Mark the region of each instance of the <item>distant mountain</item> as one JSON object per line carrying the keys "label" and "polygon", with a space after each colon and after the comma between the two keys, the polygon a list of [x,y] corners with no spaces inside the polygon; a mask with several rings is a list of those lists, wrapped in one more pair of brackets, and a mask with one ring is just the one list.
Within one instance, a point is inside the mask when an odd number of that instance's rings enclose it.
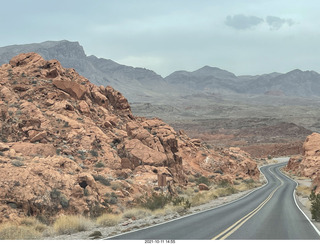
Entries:
{"label": "distant mountain", "polygon": [[213,67],[206,66],[193,72],[181,71],[177,71],[166,77],[165,80],[172,85],[173,85],[188,94],[191,93],[207,92],[211,93],[232,94],[232,93],[243,94],[261,95],[265,94],[270,95],[277,95],[305,97],[316,96],[320,96],[320,74],[314,71],[302,71],[297,69],[284,74],[274,72],[274,73],[252,76],[235,76],[233,73]]}
{"label": "distant mountain", "polygon": [[21,53],[30,52],[34,52],[38,53],[45,59],[58,59],[65,68],[73,68],[82,75],[89,79],[93,83],[97,85],[110,85],[124,94],[130,102],[141,102],[153,100],[157,97],[161,98],[167,91],[166,87],[167,83],[161,76],[150,70],[142,68],[136,68],[119,64],[109,59],[98,58],[95,56],[87,56],[84,51],[82,46],[77,42],[65,41],[48,41],[40,43],[21,45],[14,45],[0,48],[0,64],[8,63],[11,58]]}
{"label": "distant mountain", "polygon": [[317,72],[311,71],[302,71],[297,69],[284,74],[274,73],[267,75],[258,76],[254,78],[250,79],[245,79],[241,85],[239,92],[243,93],[258,94],[262,94],[267,93],[271,91],[275,92],[282,93],[287,96],[297,96],[301,97],[320,96],[320,76]]}
{"label": "distant mountain", "polygon": [[193,72],[183,71],[177,71],[166,77],[165,80],[169,83],[174,86],[181,91],[184,91],[185,94],[190,94],[202,92],[219,93],[226,93],[235,92],[236,83],[238,78],[234,74],[224,70],[215,67],[205,66]]}
{"label": "distant mountain", "polygon": [[144,68],[137,68],[116,63],[109,59],[99,58],[95,56],[87,56],[84,51],[83,47],[77,42],[64,41],[48,41],[40,43],[21,45],[14,45],[0,48],[0,64],[8,63],[11,58],[22,52],[37,52],[46,59],[58,59],[64,67],[73,68],[82,75],[89,79],[93,83],[97,85],[110,85],[124,94],[131,103],[157,102],[176,103],[174,99],[196,94],[198,96],[202,94],[242,94],[288,96],[299,96],[303,97],[320,96],[320,74],[313,71],[308,71],[294,70],[284,74],[278,73],[250,76],[237,76],[230,72],[215,67],[205,66],[197,70],[191,72],[187,71],[177,71],[164,78],[152,71]]}

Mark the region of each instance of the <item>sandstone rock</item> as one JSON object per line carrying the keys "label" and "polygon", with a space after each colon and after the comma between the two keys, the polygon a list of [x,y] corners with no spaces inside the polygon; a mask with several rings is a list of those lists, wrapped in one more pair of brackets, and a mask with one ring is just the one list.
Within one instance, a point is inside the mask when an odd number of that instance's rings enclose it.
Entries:
{"label": "sandstone rock", "polygon": [[131,139],[133,140],[129,140],[125,141],[124,148],[124,153],[127,157],[133,164],[136,167],[143,164],[149,165],[160,166],[166,165],[167,158],[165,154],[157,151],[148,147],[141,142],[140,140],[136,139]]}
{"label": "sandstone rock", "polygon": [[3,143],[0,142],[0,151],[8,151],[10,148],[7,144]]}
{"label": "sandstone rock", "polygon": [[47,134],[47,132],[45,131],[41,131],[43,132],[38,133],[33,137],[30,139],[30,142],[34,143],[33,142],[41,141],[41,140],[46,138]]}
{"label": "sandstone rock", "polygon": [[23,53],[21,54],[16,56],[11,59],[9,63],[12,67],[22,66],[26,65],[30,65],[43,61],[43,59],[39,54],[33,53]]}
{"label": "sandstone rock", "polygon": [[297,156],[291,157],[285,169],[286,170],[298,175],[308,177],[312,179],[312,187],[315,189],[316,193],[320,193],[320,134],[314,133],[307,137],[303,145],[303,155],[299,155]]}
{"label": "sandstone rock", "polygon": [[11,148],[15,150],[18,153],[20,153],[25,156],[29,156],[42,155],[46,157],[49,156],[54,156],[56,153],[56,149],[53,145],[49,144],[45,144],[41,143],[36,144],[25,142],[17,142],[11,144]]}
{"label": "sandstone rock", "polygon": [[58,88],[66,92],[76,99],[82,99],[86,91],[84,87],[83,86],[72,81],[60,79],[56,79],[53,81],[53,85],[54,85]]}
{"label": "sandstone rock", "polygon": [[209,188],[206,184],[202,183],[201,182],[198,186],[200,191],[203,190],[209,190]]}
{"label": "sandstone rock", "polygon": [[303,155],[306,156],[320,156],[320,134],[316,133],[314,133],[307,137],[303,145]]}
{"label": "sandstone rock", "polygon": [[80,101],[79,104],[79,110],[84,114],[88,114],[90,113],[90,109],[88,105],[85,101]]}

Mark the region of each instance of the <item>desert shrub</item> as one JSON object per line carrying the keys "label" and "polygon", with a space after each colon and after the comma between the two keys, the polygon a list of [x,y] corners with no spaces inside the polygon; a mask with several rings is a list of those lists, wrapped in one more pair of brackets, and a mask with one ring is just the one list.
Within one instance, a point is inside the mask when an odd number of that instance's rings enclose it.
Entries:
{"label": "desert shrub", "polygon": [[109,180],[103,176],[101,175],[93,175],[93,179],[94,177],[95,181],[99,181],[101,183],[106,186],[110,186],[111,185],[110,180]]}
{"label": "desert shrub", "polygon": [[77,216],[73,215],[63,215],[59,217],[58,217],[55,222],[54,221],[53,227],[56,233],[61,234],[70,234],[82,231],[88,230],[93,224],[90,220],[82,216],[78,215]]}
{"label": "desert shrub", "polygon": [[115,205],[113,204],[117,204],[118,200],[118,199],[117,195],[113,192],[111,194],[107,193],[105,194],[104,203],[103,205],[108,206],[108,204]]}
{"label": "desert shrub", "polygon": [[101,162],[99,162],[95,164],[95,167],[98,168],[104,168],[105,166],[105,164]]}
{"label": "desert shrub", "polygon": [[223,181],[222,179],[219,183],[218,181],[218,187],[220,187],[225,188],[230,186],[230,184],[228,180],[223,179]]}
{"label": "desert shrub", "polygon": [[111,214],[104,214],[99,217],[98,216],[97,221],[96,219],[98,225],[102,226],[106,226],[108,227],[117,225],[120,221],[122,217],[121,215]]}
{"label": "desert shrub", "polygon": [[184,209],[189,209],[191,207],[191,203],[187,198],[187,200],[183,197],[178,196],[173,198],[172,197],[172,201],[171,199],[173,206],[183,206]]}
{"label": "desert shrub", "polygon": [[315,192],[313,189],[309,197],[309,199],[311,202],[311,209],[312,219],[313,219],[318,222],[320,222],[320,194],[315,194]]}
{"label": "desert shrub", "polygon": [[94,149],[92,150],[90,150],[89,153],[94,157],[98,157],[98,151]]}
{"label": "desert shrub", "polygon": [[64,194],[60,193],[62,192],[55,188],[50,192],[50,196],[52,200],[55,200],[59,202],[63,208],[68,208],[69,206],[69,201]]}
{"label": "desert shrub", "polygon": [[208,186],[211,184],[208,178],[203,176],[202,176],[196,179],[196,181],[197,184],[206,184]]}
{"label": "desert shrub", "polygon": [[310,196],[311,192],[311,191],[310,187],[301,185],[299,185],[298,187],[297,185],[296,191],[297,195],[301,196],[306,197]]}
{"label": "desert shrub", "polygon": [[189,203],[190,201],[190,206],[196,206],[207,203],[216,198],[218,197],[214,191],[207,191],[205,192],[199,192],[191,197]]}
{"label": "desert shrub", "polygon": [[152,211],[153,216],[160,217],[164,216],[169,214],[180,213],[185,211],[185,209],[184,207],[179,205],[175,206],[174,206],[170,204],[169,204],[164,207],[165,208],[159,209],[155,209],[157,210]]}
{"label": "desert shrub", "polygon": [[63,195],[61,195],[60,198],[60,203],[63,208],[68,208],[69,206],[69,200]]}
{"label": "desert shrub", "polygon": [[119,182],[111,182],[111,187],[113,190],[117,190],[121,188],[121,183]]}
{"label": "desert shrub", "polygon": [[37,231],[41,232],[41,233],[45,230],[46,230],[48,226],[40,222],[37,218],[33,217],[29,217],[25,218],[20,221],[20,225],[31,227]]}
{"label": "desert shrub", "polygon": [[155,192],[153,192],[150,197],[147,194],[141,197],[137,200],[138,203],[141,207],[149,209],[153,211],[153,210],[157,209],[162,208],[171,201],[171,199],[169,195],[161,194],[159,194]]}
{"label": "desert shrub", "polygon": [[98,203],[100,202],[95,201],[95,202],[89,205],[89,210],[90,216],[95,218],[100,216],[108,211],[112,211],[107,204],[105,205]]}
{"label": "desert shrub", "polygon": [[151,215],[152,213],[153,212],[149,209],[143,208],[130,208],[132,209],[128,209],[123,213],[123,217],[128,219],[130,218],[141,219]]}
{"label": "desert shrub", "polygon": [[20,162],[22,161],[15,160],[11,162],[12,165],[16,167],[19,167],[24,166],[24,163]]}
{"label": "desert shrub", "polygon": [[0,225],[0,240],[31,240],[40,239],[41,237],[41,233],[31,226],[27,226],[23,225],[20,226],[15,224],[9,223],[5,223]]}
{"label": "desert shrub", "polygon": [[232,186],[229,185],[229,186],[221,188],[216,189],[216,191],[215,192],[218,197],[228,196],[229,195],[233,194],[237,192],[237,189]]}

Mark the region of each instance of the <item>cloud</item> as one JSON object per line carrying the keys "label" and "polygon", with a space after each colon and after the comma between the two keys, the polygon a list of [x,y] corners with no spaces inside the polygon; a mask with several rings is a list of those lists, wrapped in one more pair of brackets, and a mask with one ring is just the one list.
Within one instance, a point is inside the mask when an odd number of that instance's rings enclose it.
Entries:
{"label": "cloud", "polygon": [[229,16],[226,17],[225,24],[233,28],[242,30],[250,28],[260,24],[261,23],[265,21],[261,18],[254,16],[247,16],[240,14],[239,15]]}
{"label": "cloud", "polygon": [[285,24],[289,25],[287,26],[292,26],[294,23],[292,19],[284,19],[279,17],[273,16],[267,16],[266,18],[266,22],[270,27],[271,30],[278,30]]}

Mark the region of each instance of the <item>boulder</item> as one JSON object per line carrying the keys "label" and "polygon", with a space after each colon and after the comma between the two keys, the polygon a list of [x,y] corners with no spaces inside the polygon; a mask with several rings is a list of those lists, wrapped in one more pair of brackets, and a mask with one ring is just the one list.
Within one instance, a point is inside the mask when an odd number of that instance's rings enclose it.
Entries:
{"label": "boulder", "polygon": [[65,79],[54,79],[53,84],[53,85],[69,94],[73,97],[80,100],[80,98],[81,100],[86,92],[86,91],[85,87],[73,81],[72,81]]}
{"label": "boulder", "polygon": [[200,191],[204,190],[208,191],[206,190],[209,190],[209,188],[206,184],[202,183],[201,182],[198,186]]}

